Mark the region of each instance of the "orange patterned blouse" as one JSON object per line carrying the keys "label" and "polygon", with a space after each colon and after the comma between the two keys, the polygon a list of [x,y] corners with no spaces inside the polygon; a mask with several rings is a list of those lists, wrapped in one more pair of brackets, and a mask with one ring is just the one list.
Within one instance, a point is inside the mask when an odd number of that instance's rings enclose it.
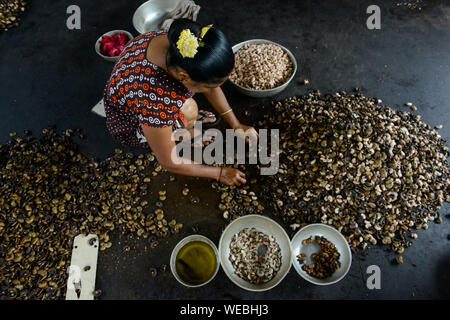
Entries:
{"label": "orange patterned blouse", "polygon": [[128,43],[124,50],[120,55],[115,65],[110,78],[104,90],[104,101],[107,127],[114,139],[125,145],[149,148],[143,133],[140,124],[153,127],[169,127],[177,128],[185,126],[185,120],[180,110],[186,99],[192,97],[194,93],[189,90],[180,82],[171,77],[165,70],[146,59],[147,48],[152,38],[158,35],[168,33],[165,31],[158,31],[144,34],[137,37]]}

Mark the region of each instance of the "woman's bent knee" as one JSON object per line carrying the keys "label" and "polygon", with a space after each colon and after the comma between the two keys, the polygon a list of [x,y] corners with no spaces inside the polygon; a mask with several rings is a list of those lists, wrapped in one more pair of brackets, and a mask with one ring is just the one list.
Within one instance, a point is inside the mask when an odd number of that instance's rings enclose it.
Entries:
{"label": "woman's bent knee", "polygon": [[194,121],[197,119],[198,111],[198,106],[196,102],[193,98],[190,98],[186,100],[180,110],[183,114],[188,122]]}

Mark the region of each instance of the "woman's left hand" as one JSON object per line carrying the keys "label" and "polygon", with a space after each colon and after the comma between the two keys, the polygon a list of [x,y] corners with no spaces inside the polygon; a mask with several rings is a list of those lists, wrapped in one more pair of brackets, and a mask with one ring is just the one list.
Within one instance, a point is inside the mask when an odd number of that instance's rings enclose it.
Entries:
{"label": "woman's left hand", "polygon": [[[234,128],[235,131],[238,137],[239,136],[245,139],[246,142],[249,143],[249,137],[253,138],[255,142],[256,143],[257,143],[259,136],[257,132],[254,128],[254,127],[243,124],[240,124]],[[242,130],[237,130],[240,129]]]}

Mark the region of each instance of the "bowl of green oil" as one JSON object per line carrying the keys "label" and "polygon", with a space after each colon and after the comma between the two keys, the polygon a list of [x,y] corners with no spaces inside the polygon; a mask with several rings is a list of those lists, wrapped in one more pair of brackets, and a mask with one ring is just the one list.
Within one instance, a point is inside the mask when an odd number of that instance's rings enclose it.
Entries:
{"label": "bowl of green oil", "polygon": [[216,275],[218,271],[220,263],[217,247],[215,245],[210,239],[201,235],[192,235],[183,239],[177,244],[172,252],[170,263],[172,273],[177,280],[182,284],[188,287],[200,287],[210,282]]}

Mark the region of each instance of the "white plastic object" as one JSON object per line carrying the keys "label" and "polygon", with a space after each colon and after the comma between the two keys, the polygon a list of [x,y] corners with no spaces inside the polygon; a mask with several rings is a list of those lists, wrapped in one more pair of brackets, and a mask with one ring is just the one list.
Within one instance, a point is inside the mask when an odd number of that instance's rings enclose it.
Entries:
{"label": "white plastic object", "polygon": [[99,239],[97,235],[93,234],[84,235],[83,233],[74,238],[71,263],[68,269],[69,276],[68,278],[66,296],[66,300],[93,300],[94,297],[97,261],[99,245]]}

